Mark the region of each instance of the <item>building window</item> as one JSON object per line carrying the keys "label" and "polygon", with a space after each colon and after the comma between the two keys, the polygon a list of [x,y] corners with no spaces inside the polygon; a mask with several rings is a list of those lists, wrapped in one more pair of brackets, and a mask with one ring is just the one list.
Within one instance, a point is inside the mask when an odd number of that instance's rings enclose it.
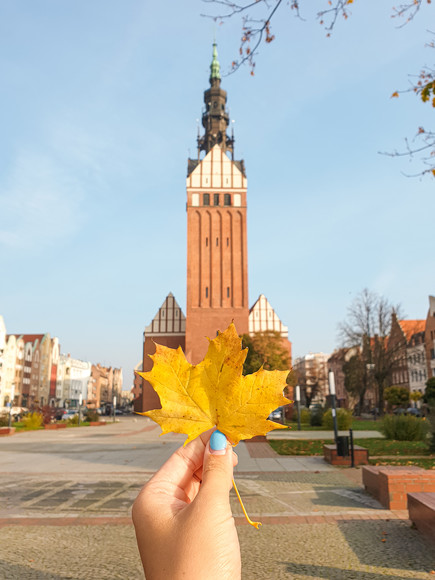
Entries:
{"label": "building window", "polygon": [[229,247],[229,239],[228,236],[226,242],[227,240],[227,247]]}
{"label": "building window", "polygon": [[214,206],[219,206],[219,194],[216,194],[215,192],[214,197]]}
{"label": "building window", "polygon": [[205,290],[205,297],[208,298],[208,287],[206,287]]}
{"label": "building window", "polygon": [[230,296],[230,287],[227,287],[227,298],[231,297]]}
{"label": "building window", "polygon": [[208,247],[208,237],[206,237],[205,242],[206,247]]}
{"label": "building window", "polygon": [[224,205],[226,206],[230,206],[231,204],[231,195],[229,194],[224,194]]}
{"label": "building window", "polygon": [[208,193],[204,193],[203,196],[203,205],[205,206],[209,206],[210,204],[210,194]]}
{"label": "building window", "polygon": [[219,238],[216,238],[216,246],[220,245],[219,244]]}

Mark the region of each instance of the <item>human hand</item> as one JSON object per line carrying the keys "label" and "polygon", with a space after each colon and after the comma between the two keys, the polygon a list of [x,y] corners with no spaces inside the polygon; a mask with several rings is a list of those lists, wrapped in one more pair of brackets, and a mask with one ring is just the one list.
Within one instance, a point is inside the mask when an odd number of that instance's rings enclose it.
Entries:
{"label": "human hand", "polygon": [[232,486],[233,466],[237,464],[237,458],[225,436],[218,431],[207,431],[184,447],[179,448],[142,489],[134,503],[132,514],[139,550],[147,580],[238,580],[241,576],[240,547],[229,501],[229,492]]}

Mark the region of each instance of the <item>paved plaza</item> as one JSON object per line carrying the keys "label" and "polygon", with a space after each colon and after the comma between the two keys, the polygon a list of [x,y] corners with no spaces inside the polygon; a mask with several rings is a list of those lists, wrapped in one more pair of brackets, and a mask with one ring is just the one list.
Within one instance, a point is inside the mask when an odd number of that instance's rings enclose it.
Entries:
{"label": "paved plaza", "polygon": [[[144,579],[130,519],[131,505],[142,485],[183,441],[185,437],[172,434],[159,437],[160,429],[145,417],[122,417],[121,421],[101,427],[29,432],[0,439],[0,579]],[[384,509],[364,491],[361,485],[361,469],[332,468],[319,457],[279,457],[264,443],[241,443],[236,449],[240,459],[235,478],[251,518],[264,522],[258,531],[246,524],[235,495],[231,499],[242,548],[243,578],[257,580],[304,579],[357,580],[429,578],[435,567],[435,547],[429,544],[412,528],[405,512],[391,512]]]}

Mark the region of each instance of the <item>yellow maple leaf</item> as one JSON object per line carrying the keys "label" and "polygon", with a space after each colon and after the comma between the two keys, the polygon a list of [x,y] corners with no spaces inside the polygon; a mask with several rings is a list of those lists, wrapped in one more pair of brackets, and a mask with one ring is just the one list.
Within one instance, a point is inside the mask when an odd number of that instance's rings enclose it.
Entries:
{"label": "yellow maple leaf", "polygon": [[233,322],[227,330],[209,342],[209,347],[205,358],[197,365],[192,365],[187,361],[181,348],[173,349],[156,344],[156,353],[151,356],[154,364],[150,372],[137,373],[150,383],[159,396],[163,408],[140,413],[148,416],[161,426],[162,434],[170,432],[188,434],[185,444],[209,429],[215,427],[225,434],[230,442],[235,446],[241,439],[249,439],[257,435],[264,435],[273,429],[286,428],[283,425],[267,420],[268,415],[276,408],[291,402],[283,396],[282,392],[286,384],[287,371],[267,371],[262,368],[250,375],[242,376],[243,364],[247,354],[247,349],[242,350],[241,342]]}

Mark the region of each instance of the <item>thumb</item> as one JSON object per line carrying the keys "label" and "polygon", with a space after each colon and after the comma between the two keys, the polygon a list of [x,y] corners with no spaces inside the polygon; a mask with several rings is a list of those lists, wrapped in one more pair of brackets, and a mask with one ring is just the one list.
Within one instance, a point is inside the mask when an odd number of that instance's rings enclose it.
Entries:
{"label": "thumb", "polygon": [[212,494],[215,498],[219,497],[229,499],[229,492],[232,486],[233,470],[233,456],[232,447],[230,443],[222,432],[215,430],[212,434],[206,447],[204,455],[201,491],[204,494]]}

